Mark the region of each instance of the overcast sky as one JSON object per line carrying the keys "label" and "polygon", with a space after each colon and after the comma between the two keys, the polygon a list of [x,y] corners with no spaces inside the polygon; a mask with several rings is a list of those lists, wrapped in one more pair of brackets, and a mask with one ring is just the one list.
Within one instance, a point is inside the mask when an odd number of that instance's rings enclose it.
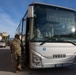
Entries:
{"label": "overcast sky", "polygon": [[76,9],[76,0],[0,0],[0,32],[7,32],[12,38],[14,36],[16,29],[19,24],[21,19],[25,13],[27,9],[29,4],[32,2],[40,2],[52,4],[63,6],[70,8]]}

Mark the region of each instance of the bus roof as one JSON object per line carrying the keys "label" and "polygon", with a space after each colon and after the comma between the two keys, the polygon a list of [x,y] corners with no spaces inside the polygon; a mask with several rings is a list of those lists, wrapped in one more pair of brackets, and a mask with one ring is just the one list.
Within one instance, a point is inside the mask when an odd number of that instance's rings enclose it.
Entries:
{"label": "bus roof", "polygon": [[28,6],[32,5],[36,5],[35,4],[48,6],[56,7],[65,9],[69,10],[76,11],[75,9],[70,8],[62,6],[51,4],[42,3],[38,2],[33,2]]}

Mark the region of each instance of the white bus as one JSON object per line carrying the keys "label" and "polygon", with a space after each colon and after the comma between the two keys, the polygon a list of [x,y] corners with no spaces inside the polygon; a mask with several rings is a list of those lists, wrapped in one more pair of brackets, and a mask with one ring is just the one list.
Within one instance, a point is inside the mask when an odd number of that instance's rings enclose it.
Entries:
{"label": "white bus", "polygon": [[31,3],[28,7],[28,9],[24,16],[20,22],[20,23],[16,31],[16,33],[20,34],[23,48],[22,50],[24,50],[21,52],[25,53],[26,59],[25,59],[28,64],[30,68],[45,68],[58,67],[67,66],[75,63],[76,61],[75,59],[76,55],[76,10],[68,8],[55,5],[51,5],[47,4],[34,2],[35,3]]}

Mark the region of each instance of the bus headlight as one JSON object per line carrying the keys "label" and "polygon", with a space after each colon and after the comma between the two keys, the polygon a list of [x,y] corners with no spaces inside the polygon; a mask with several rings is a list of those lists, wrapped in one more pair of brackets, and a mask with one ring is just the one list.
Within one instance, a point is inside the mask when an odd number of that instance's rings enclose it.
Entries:
{"label": "bus headlight", "polygon": [[32,63],[37,66],[41,66],[42,65],[41,61],[42,62],[40,57],[34,54],[32,54]]}

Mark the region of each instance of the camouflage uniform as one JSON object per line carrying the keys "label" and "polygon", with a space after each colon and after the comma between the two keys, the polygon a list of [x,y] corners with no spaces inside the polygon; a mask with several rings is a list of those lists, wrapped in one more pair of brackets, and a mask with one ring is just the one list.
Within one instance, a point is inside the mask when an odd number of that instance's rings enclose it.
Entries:
{"label": "camouflage uniform", "polygon": [[11,52],[13,56],[16,63],[16,68],[17,70],[21,70],[21,45],[20,47],[21,43],[20,40],[16,38],[11,42],[11,44],[10,49],[11,47]]}

